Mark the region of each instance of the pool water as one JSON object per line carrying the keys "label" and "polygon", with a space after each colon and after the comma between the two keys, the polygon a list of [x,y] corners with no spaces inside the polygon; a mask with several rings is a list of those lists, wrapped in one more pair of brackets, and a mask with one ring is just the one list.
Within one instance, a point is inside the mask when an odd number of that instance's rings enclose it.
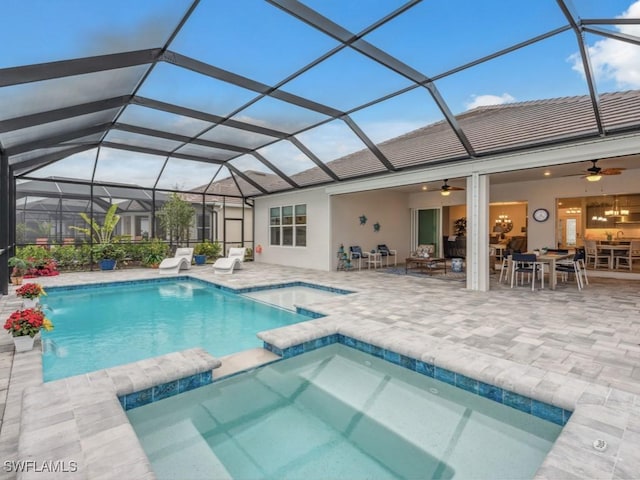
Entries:
{"label": "pool water", "polygon": [[317,288],[302,286],[293,286],[289,287],[268,289],[245,293],[244,296],[250,298],[294,311],[296,310],[296,306],[311,304],[317,302],[329,300],[342,295],[342,294]]}
{"label": "pool water", "polygon": [[561,431],[559,426],[347,347],[336,344],[244,373],[195,390],[128,411],[128,416],[159,479],[194,479],[226,478],[249,479],[405,478],[426,479],[523,479],[532,477]]}
{"label": "pool water", "polygon": [[258,302],[200,283],[185,280],[127,284],[68,290],[50,289],[45,300],[47,316],[54,322],[54,331],[43,333],[43,373],[45,382],[194,347],[201,347],[217,357],[252,348],[261,347],[263,343],[255,336],[258,332],[307,320],[308,317]]}

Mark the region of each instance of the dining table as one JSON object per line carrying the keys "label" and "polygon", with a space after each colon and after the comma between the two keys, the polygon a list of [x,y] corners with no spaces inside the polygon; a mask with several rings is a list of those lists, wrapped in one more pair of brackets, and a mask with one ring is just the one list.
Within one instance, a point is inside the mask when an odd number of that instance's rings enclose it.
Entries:
{"label": "dining table", "polygon": [[574,253],[546,252],[548,253],[541,253],[537,255],[537,261],[543,263],[549,263],[549,279],[550,289],[554,290],[556,289],[557,281],[556,262],[559,260],[563,260],[574,257]]}
{"label": "dining table", "polygon": [[[540,263],[545,263],[549,264],[549,288],[555,291],[557,284],[557,278],[556,265],[558,260],[564,260],[569,258],[573,258],[574,253],[570,253],[550,252],[544,253],[526,252],[529,253],[536,253],[536,261]],[[509,257],[509,263],[508,268],[511,272],[511,257]]]}
{"label": "dining table", "polygon": [[629,244],[623,245],[625,244],[598,244],[597,246],[598,250],[604,251],[609,251],[609,268],[611,271],[614,267],[615,252],[628,252],[630,248]]}

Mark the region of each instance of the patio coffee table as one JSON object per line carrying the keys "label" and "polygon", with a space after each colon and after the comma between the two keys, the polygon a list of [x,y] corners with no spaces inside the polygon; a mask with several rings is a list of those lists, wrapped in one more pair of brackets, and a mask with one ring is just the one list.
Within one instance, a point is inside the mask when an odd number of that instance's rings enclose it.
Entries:
{"label": "patio coffee table", "polygon": [[408,273],[408,269],[415,269],[422,272],[425,271],[431,274],[437,269],[442,268],[446,275],[446,258],[434,258],[410,257],[405,259],[405,273]]}

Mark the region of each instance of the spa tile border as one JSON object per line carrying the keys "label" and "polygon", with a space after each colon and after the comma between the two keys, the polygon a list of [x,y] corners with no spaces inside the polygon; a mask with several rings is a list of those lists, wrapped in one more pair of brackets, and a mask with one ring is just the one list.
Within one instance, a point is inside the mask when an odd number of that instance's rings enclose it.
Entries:
{"label": "spa tile border", "polygon": [[342,334],[333,334],[282,349],[264,341],[264,348],[269,351],[286,359],[336,343],[347,346],[426,376],[457,387],[469,392],[548,421],[563,427],[569,421],[572,411],[530,398],[497,386],[485,383],[428,362],[409,357],[391,350],[367,343]]}
{"label": "spa tile border", "polygon": [[207,371],[178,379],[170,382],[164,383],[142,390],[118,397],[121,405],[125,411],[149,404],[197,388],[207,385],[212,383],[213,376],[211,371]]}

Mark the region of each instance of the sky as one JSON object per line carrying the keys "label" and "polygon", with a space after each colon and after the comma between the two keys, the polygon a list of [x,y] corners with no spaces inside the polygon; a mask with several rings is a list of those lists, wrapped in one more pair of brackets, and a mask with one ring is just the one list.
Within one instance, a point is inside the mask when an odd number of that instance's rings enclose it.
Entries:
{"label": "sky", "polygon": [[[359,106],[413,85],[411,81],[351,49],[341,49],[311,70],[289,80],[301,67],[337,47],[338,42],[261,0],[202,0],[169,49],[265,84],[282,84],[283,90],[347,112],[374,142],[381,142],[444,118],[428,92],[421,87],[364,109]],[[115,0],[86,2],[82,0],[8,0],[3,3],[4,37],[12,40],[0,43],[0,68],[162,46],[191,2],[187,0]],[[495,0],[475,1],[425,0],[365,35],[363,39],[427,76],[437,78],[453,68],[567,24],[555,0]],[[569,31],[435,81],[436,86],[454,115],[476,107],[588,93],[574,32]],[[162,62],[151,73],[139,95],[223,116],[235,114],[234,119],[291,133],[329,117],[267,97],[239,112],[240,108],[257,96],[253,92]],[[0,119],[129,93],[146,69],[134,66],[112,75],[95,74],[0,89]],[[640,47],[587,33],[590,57],[599,93],[640,88]],[[307,0],[303,2],[351,32],[358,33],[405,3],[397,0]],[[297,135],[321,160],[328,161],[363,148],[362,142],[340,121],[334,121]],[[640,18],[640,0],[572,0],[581,18]],[[129,123],[144,125],[148,118],[157,116],[157,128],[193,136],[209,126],[206,122],[134,107],[122,117]],[[288,174],[295,174],[311,165],[305,155],[290,143],[260,148],[259,152]],[[164,159],[139,161],[138,169],[119,153],[108,156],[111,165],[122,164],[122,171],[152,185]],[[228,128],[211,130],[204,137],[216,141],[239,142],[254,149],[274,139]],[[166,168],[161,185],[175,179],[181,184],[191,184],[189,171],[204,176],[210,172],[194,162],[184,169]],[[71,167],[87,161],[83,158],[40,170],[43,175],[89,170]],[[32,131],[13,136],[0,135],[4,146],[28,140]],[[640,25],[601,27],[640,37]],[[238,166],[256,162],[238,159]]]}

